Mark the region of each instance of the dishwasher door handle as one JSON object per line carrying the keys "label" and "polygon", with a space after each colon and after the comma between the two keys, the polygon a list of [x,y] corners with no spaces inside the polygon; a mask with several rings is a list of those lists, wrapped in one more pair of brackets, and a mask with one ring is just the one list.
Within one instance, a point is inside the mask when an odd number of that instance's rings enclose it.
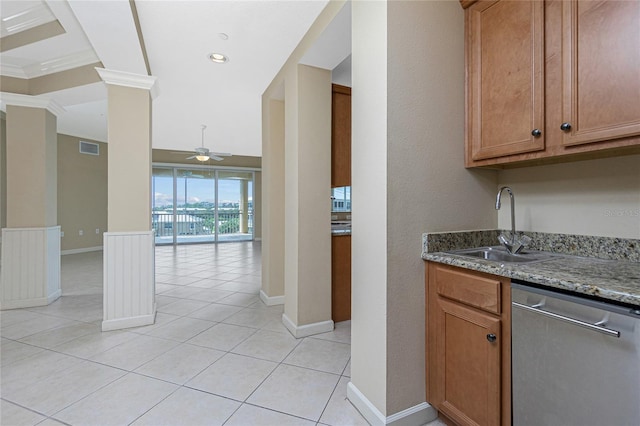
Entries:
{"label": "dishwasher door handle", "polygon": [[526,305],[516,302],[512,302],[512,306],[515,307],[532,312],[538,313],[538,314],[566,322],[589,329],[595,331],[611,336],[618,338],[620,337],[620,332],[616,330],[611,329],[594,324],[561,315],[553,313],[554,312],[545,311],[540,308]]}

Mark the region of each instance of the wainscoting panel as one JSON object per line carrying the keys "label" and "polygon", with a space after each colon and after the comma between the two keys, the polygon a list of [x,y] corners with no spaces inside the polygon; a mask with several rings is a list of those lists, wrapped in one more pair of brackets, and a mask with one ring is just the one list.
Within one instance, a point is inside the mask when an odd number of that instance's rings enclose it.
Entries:
{"label": "wainscoting panel", "polygon": [[60,276],[60,226],[33,228],[3,228],[2,233],[2,265],[0,275],[0,309],[10,309],[43,306],[55,301],[61,295]]}
{"label": "wainscoting panel", "polygon": [[104,232],[104,299],[103,304],[104,316],[102,326],[103,331],[153,324],[156,310],[155,299],[155,254],[154,231],[147,232]]}

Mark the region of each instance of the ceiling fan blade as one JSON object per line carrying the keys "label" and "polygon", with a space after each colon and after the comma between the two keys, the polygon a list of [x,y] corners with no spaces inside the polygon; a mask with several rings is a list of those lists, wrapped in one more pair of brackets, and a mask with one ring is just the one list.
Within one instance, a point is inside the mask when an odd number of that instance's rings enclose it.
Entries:
{"label": "ceiling fan blade", "polygon": [[233,155],[230,153],[211,152],[211,154],[221,157],[228,157]]}
{"label": "ceiling fan blade", "polygon": [[210,153],[210,158],[217,161],[222,161],[223,159],[222,157],[215,155],[214,155]]}
{"label": "ceiling fan blade", "polygon": [[198,156],[196,155],[192,155],[194,156],[187,157],[186,160],[194,159]]}

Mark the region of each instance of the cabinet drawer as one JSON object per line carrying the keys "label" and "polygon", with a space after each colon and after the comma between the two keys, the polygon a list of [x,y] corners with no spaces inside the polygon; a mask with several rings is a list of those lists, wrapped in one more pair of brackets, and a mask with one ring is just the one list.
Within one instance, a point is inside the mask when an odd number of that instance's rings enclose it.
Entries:
{"label": "cabinet drawer", "polygon": [[442,296],[491,313],[497,314],[501,314],[501,284],[499,280],[481,277],[467,273],[438,266],[435,270],[436,290],[438,295]]}

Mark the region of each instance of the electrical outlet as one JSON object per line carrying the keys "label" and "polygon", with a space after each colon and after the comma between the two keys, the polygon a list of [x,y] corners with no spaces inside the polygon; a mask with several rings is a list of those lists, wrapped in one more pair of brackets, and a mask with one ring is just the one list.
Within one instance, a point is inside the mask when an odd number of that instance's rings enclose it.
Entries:
{"label": "electrical outlet", "polygon": [[83,230],[79,230],[79,236],[83,236]]}
{"label": "electrical outlet", "polygon": [[64,231],[61,231],[60,235],[62,236],[60,237],[64,237]]}
{"label": "electrical outlet", "polygon": [[101,233],[100,232],[99,228],[96,228],[95,233],[97,234]]}

